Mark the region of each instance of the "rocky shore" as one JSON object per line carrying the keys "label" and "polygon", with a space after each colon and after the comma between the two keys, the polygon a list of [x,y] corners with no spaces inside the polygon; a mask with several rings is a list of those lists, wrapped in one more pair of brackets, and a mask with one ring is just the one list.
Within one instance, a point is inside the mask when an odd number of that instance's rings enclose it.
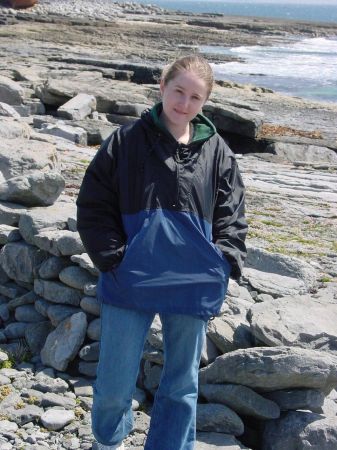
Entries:
{"label": "rocky shore", "polygon": [[[246,18],[231,18],[209,14],[200,16],[169,12],[157,7],[106,1],[88,2],[40,0],[35,7],[22,11],[0,6],[0,368],[0,449],[96,449],[89,423],[93,384],[97,365],[100,334],[99,304],[96,299],[97,271],[87,256],[77,233],[75,199],[85,170],[102,141],[118,126],[135,120],[159,98],[157,81],[162,66],[173,57],[193,52],[202,44],[227,45],[268,44],[301,36],[337,36],[337,26]],[[337,105],[284,96],[260,87],[239,85],[229,82],[219,82],[204,110],[236,153],[247,189],[247,216],[249,221],[248,256],[241,284],[231,281],[221,315],[210,322],[200,370],[200,393],[197,422],[198,438],[196,450],[226,449],[283,450],[315,448],[322,450],[337,449],[337,176]],[[126,448],[142,450],[150,421],[152,400],[158,385],[163,363],[161,324],[156,318],[148,336],[134,398],[135,426]],[[210,55],[215,62],[219,55]]]}

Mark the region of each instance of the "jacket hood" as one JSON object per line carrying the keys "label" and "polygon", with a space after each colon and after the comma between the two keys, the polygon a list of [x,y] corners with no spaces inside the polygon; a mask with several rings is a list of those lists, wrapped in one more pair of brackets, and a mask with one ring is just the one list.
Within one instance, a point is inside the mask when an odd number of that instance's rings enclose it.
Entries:
{"label": "jacket hood", "polygon": [[[192,120],[193,128],[193,136],[191,141],[189,144],[199,143],[207,140],[216,133],[216,129],[213,123],[206,117],[200,113]],[[160,102],[155,105],[149,110],[144,111],[141,117],[146,123],[152,122],[153,125],[166,135],[175,140],[175,139],[169,131],[163,122],[160,117],[163,108],[162,106],[162,102]]]}

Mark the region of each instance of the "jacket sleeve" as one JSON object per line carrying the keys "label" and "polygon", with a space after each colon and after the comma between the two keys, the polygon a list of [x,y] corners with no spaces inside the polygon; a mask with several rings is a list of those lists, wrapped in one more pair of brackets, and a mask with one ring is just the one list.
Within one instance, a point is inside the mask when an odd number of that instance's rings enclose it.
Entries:
{"label": "jacket sleeve", "polygon": [[239,279],[242,273],[243,263],[246,256],[246,251],[245,240],[248,228],[245,216],[245,190],[241,175],[234,154],[228,149],[223,155],[219,170],[220,174],[217,196],[213,216],[212,232],[215,245],[220,249],[231,265],[231,277],[235,279]]}
{"label": "jacket sleeve", "polygon": [[118,143],[118,132],[116,132],[104,142],[87,169],[83,180],[77,200],[77,227],[84,246],[91,259],[98,269],[103,272],[111,270],[119,264],[124,254],[126,237],[123,227],[119,204],[117,183],[116,158]]}

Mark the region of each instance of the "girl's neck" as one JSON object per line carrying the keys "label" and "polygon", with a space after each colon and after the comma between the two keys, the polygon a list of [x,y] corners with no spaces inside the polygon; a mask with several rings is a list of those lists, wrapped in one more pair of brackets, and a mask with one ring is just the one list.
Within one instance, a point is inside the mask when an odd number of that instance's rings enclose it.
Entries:
{"label": "girl's neck", "polygon": [[190,141],[192,137],[193,131],[193,126],[190,122],[184,127],[180,127],[174,126],[169,122],[165,116],[165,113],[164,115],[163,111],[160,117],[162,121],[165,125],[168,130],[172,135],[179,143],[188,144]]}

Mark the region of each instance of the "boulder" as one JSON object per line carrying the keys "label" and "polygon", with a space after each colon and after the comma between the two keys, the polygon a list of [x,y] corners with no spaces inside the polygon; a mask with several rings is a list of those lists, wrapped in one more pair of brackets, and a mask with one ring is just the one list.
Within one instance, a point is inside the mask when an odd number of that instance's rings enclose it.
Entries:
{"label": "boulder", "polygon": [[62,322],[58,326],[47,338],[44,346],[41,352],[41,357],[43,364],[50,366],[61,371],[65,371],[70,361],[76,356],[82,345],[86,334],[87,326],[87,321],[85,313],[79,312],[67,318]]}
{"label": "boulder", "polygon": [[27,211],[26,207],[23,206],[18,204],[7,202],[1,202],[0,200],[0,223],[6,225],[14,226],[18,225],[21,214],[25,213]]}
{"label": "boulder", "polygon": [[68,317],[72,315],[81,311],[80,308],[74,307],[76,306],[60,305],[50,305],[47,310],[47,315],[50,320],[51,324],[56,328],[59,324],[61,322]]}
{"label": "boulder", "polygon": [[63,428],[74,420],[75,420],[75,415],[73,411],[67,411],[60,409],[60,410],[52,408],[48,410],[41,415],[40,419],[42,424],[47,430],[56,431],[63,429]]}
{"label": "boulder", "polygon": [[277,404],[282,411],[291,410],[310,410],[315,412],[319,412],[324,402],[324,393],[318,390],[314,389],[289,389],[285,390],[282,390],[266,393],[263,394],[265,398],[271,400]]}
{"label": "boulder", "polygon": [[99,302],[97,298],[91,297],[83,297],[81,300],[80,305],[83,310],[88,313],[93,315],[98,316],[100,315],[101,305],[100,300]]}
{"label": "boulder", "polygon": [[14,108],[6,103],[0,102],[0,116],[5,116],[15,118],[17,119],[20,118],[20,114],[18,114]]}
{"label": "boulder", "polygon": [[9,278],[19,281],[33,284],[35,271],[40,264],[47,258],[48,254],[45,252],[37,248],[22,241],[9,243],[2,248],[0,254],[0,264],[4,271],[5,271]]}
{"label": "boulder", "polygon": [[83,253],[79,255],[72,255],[70,258],[72,262],[79,264],[79,266],[89,271],[92,275],[96,275],[96,276],[100,275],[98,270],[94,265],[89,256],[87,253]]}
{"label": "boulder", "polygon": [[206,404],[198,404],[197,409],[196,427],[198,431],[208,431],[226,433],[238,436],[244,433],[244,424],[238,415],[229,408],[223,405],[212,403],[208,403]]}
{"label": "boulder", "polygon": [[42,322],[30,324],[26,327],[24,336],[29,347],[29,348],[33,355],[39,355],[44,345],[48,335],[53,331],[53,325],[48,321],[44,321]]}
{"label": "boulder", "polygon": [[15,119],[7,117],[9,118],[0,118],[0,138],[6,140],[6,141],[11,140],[17,141],[18,140],[22,141],[25,140],[27,141],[31,134],[31,128],[25,123],[19,122]]}
{"label": "boulder", "polygon": [[226,132],[233,133],[249,137],[255,138],[259,133],[264,115],[261,111],[242,108],[242,105],[237,106],[233,104],[231,105],[215,103],[210,101],[203,107],[203,111],[209,116],[210,116],[215,126],[221,131]]}
{"label": "boulder", "polygon": [[47,280],[51,280],[55,279],[55,280],[59,278],[59,273],[66,267],[70,265],[70,263],[67,258],[59,257],[55,256],[51,256],[51,257],[45,260],[41,265],[38,270],[38,274],[40,278]]}
{"label": "boulder", "polygon": [[293,388],[313,388],[328,392],[337,386],[337,357],[326,352],[290,347],[280,346],[282,347],[259,347],[234,351],[220,356],[212,363],[199,371],[199,379],[201,384],[212,383],[231,383],[240,384],[257,389],[262,392]]}
{"label": "boulder", "polygon": [[249,247],[247,253],[247,258],[245,263],[244,276],[255,289],[262,293],[278,296],[290,295],[306,293],[317,285],[317,274],[314,268],[309,264],[297,258],[275,253],[271,253],[259,248]]}
{"label": "boulder", "polygon": [[71,203],[58,202],[53,205],[45,208],[35,208],[21,213],[19,223],[19,229],[21,234],[25,241],[33,245],[36,245],[34,238],[43,228],[66,229],[67,227],[68,218],[76,215],[76,205]]}
{"label": "boulder", "polygon": [[213,320],[209,321],[207,332],[207,334],[214,343],[221,353],[226,353],[241,348],[250,348],[253,344],[249,328],[249,324],[246,325],[243,319],[241,323],[238,319],[226,315],[219,317],[217,317]]}
{"label": "boulder", "polygon": [[28,172],[43,172],[58,171],[60,168],[56,149],[54,145],[44,142],[40,142],[35,140],[13,139],[1,139],[0,146],[0,171],[5,180],[19,176],[27,175]]}
{"label": "boulder", "polygon": [[59,117],[62,117],[66,119],[75,120],[81,120],[89,116],[92,112],[96,110],[96,100],[94,96],[83,93],[79,93],[74,97],[60,107],[59,107],[57,112]]}
{"label": "boulder", "polygon": [[24,176],[20,176],[6,180],[0,184],[0,200],[14,202],[27,206],[48,206],[53,204],[62,192],[65,186],[65,181],[61,174],[57,172],[50,172],[46,173],[40,172],[34,172]]}
{"label": "boulder", "polygon": [[67,230],[46,229],[42,229],[39,233],[34,236],[34,241],[36,246],[56,256],[61,256],[72,255],[85,252],[85,249],[83,245],[78,232],[74,232]]}
{"label": "boulder", "polygon": [[266,399],[251,389],[245,386],[233,384],[218,384],[214,385],[210,384],[202,384],[200,387],[199,392],[208,402],[219,403],[223,404],[229,407],[238,414],[255,417],[259,419],[274,419],[280,417],[280,408],[276,402]]}
{"label": "boulder", "polygon": [[318,414],[301,411],[293,411],[283,414],[280,419],[267,421],[264,429],[262,450],[277,450],[292,449],[301,450],[314,449],[335,450],[337,447],[337,417],[331,417],[327,418]]}
{"label": "boulder", "polygon": [[19,83],[16,82],[7,77],[0,75],[0,101],[6,103],[10,105],[20,105],[23,103],[25,95],[24,94],[24,90]]}
{"label": "boulder", "polygon": [[337,355],[337,303],[326,301],[324,298],[316,299],[309,295],[298,295],[284,297],[270,301],[267,308],[264,303],[255,304],[251,308],[248,314],[252,332],[258,340],[269,346],[277,346],[282,345],[299,347],[333,352]]}
{"label": "boulder", "polygon": [[265,152],[270,152],[276,155],[281,159],[293,162],[298,161],[315,163],[315,164],[324,162],[327,163],[337,164],[337,154],[334,150],[324,147],[314,145],[306,144],[299,144],[280,142],[274,142],[268,145]]}
{"label": "boulder", "polygon": [[79,306],[81,298],[81,294],[78,290],[65,286],[59,282],[50,281],[35,279],[34,282],[34,289],[37,294],[42,297],[54,303],[64,304],[68,305]]}
{"label": "boulder", "polygon": [[10,242],[15,242],[21,240],[21,235],[18,228],[8,225],[4,225],[0,224],[0,245],[4,245]]}
{"label": "boulder", "polygon": [[87,134],[85,130],[79,127],[75,127],[70,125],[68,125],[60,121],[55,124],[47,124],[40,129],[38,133],[47,134],[65,139],[75,143],[83,145],[87,145]]}
{"label": "boulder", "polygon": [[35,305],[21,305],[23,306],[18,306],[15,311],[15,318],[18,322],[22,321],[23,322],[35,323],[39,322],[44,321],[44,316],[37,312],[34,306]]}

